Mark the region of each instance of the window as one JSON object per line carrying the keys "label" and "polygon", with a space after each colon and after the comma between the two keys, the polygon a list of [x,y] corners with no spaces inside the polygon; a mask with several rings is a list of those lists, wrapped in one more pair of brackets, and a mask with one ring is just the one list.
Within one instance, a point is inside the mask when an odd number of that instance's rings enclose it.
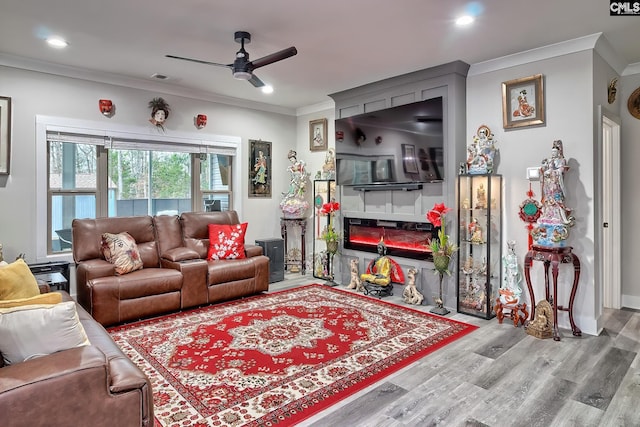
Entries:
{"label": "window", "polygon": [[73,218],[91,218],[111,216],[154,215],[176,215],[186,211],[209,211],[233,209],[232,174],[234,148],[222,146],[205,145],[200,141],[181,143],[174,141],[138,140],[126,138],[54,131],[47,131],[47,254],[65,253],[71,251],[71,226]]}

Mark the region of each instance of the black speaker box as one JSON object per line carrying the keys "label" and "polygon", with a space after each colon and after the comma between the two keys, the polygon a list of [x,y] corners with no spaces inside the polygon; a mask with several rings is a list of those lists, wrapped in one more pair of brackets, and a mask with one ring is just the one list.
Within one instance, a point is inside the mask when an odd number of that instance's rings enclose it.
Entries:
{"label": "black speaker box", "polygon": [[284,243],[284,239],[280,238],[271,238],[267,239],[260,239],[255,241],[255,244],[263,248],[263,252],[270,260],[269,269],[270,267],[269,283],[277,282],[284,280],[285,264]]}

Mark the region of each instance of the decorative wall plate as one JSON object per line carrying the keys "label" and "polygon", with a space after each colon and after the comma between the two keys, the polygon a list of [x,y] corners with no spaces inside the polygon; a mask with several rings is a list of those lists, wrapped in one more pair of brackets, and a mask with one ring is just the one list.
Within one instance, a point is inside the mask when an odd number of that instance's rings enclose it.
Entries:
{"label": "decorative wall plate", "polygon": [[640,86],[631,94],[628,100],[628,109],[631,115],[640,120]]}

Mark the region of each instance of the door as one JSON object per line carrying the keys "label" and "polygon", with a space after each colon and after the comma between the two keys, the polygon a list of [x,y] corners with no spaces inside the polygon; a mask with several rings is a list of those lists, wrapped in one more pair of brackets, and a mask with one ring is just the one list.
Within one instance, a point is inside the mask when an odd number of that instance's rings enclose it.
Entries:
{"label": "door", "polygon": [[621,268],[620,259],[621,255],[620,232],[621,219],[620,212],[620,122],[619,118],[601,109],[601,124],[602,130],[601,134],[602,160],[601,168],[602,172],[602,218],[601,231],[602,241],[601,288],[604,307],[619,309],[621,305]]}

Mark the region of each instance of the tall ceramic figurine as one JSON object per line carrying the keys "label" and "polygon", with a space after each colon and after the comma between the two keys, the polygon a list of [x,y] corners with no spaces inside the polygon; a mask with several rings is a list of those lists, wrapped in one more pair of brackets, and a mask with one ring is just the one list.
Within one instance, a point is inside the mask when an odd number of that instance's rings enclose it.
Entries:
{"label": "tall ceramic figurine", "polygon": [[309,173],[306,169],[306,165],[304,161],[298,160],[296,151],[290,150],[288,153],[288,158],[291,163],[287,169],[290,175],[290,184],[287,192],[283,194],[283,198],[280,204],[280,207],[285,217],[294,218],[300,218],[304,216],[309,206],[309,202],[305,200],[305,193],[307,182],[309,177]]}
{"label": "tall ceramic figurine", "polygon": [[541,191],[542,195],[541,202],[541,215],[531,233],[535,245],[547,247],[564,247],[569,234],[569,228],[574,225],[575,219],[571,214],[571,210],[565,206],[566,191],[564,181],[564,175],[569,169],[563,153],[563,145],[561,140],[555,140],[552,146],[551,157],[543,160],[540,169]]}
{"label": "tall ceramic figurine", "polygon": [[520,286],[522,279],[522,275],[515,250],[515,241],[511,240],[507,242],[508,251],[503,258],[504,281],[503,284],[499,290],[500,297],[499,295],[500,302],[504,305],[509,305],[518,304],[522,293],[522,289]]}

